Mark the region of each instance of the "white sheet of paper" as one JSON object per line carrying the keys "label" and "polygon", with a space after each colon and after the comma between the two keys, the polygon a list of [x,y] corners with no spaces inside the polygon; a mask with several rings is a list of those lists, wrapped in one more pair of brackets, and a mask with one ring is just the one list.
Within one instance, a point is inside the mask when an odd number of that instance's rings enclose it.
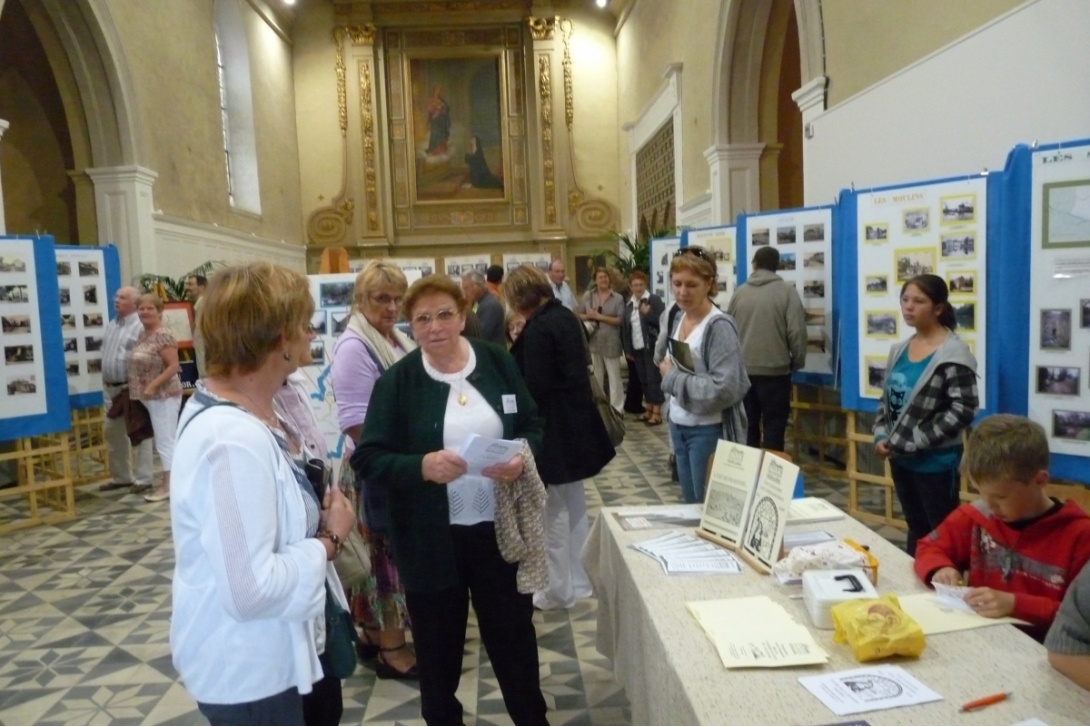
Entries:
{"label": "white sheet of paper", "polygon": [[800,677],[799,682],[838,716],[909,706],[942,700],[942,696],[927,687],[901,667],[891,666],[874,666],[828,674]]}
{"label": "white sheet of paper", "polygon": [[814,531],[792,532],[785,532],[783,540],[783,549],[789,553],[792,548],[836,540],[835,536],[823,530],[816,530]]}
{"label": "white sheet of paper", "polygon": [[950,608],[971,614],[975,613],[964,599],[970,589],[966,586],[951,586],[940,583],[932,583],[937,599],[942,604]]}
{"label": "white sheet of paper", "polygon": [[846,513],[822,498],[812,497],[805,497],[792,500],[790,506],[787,521],[789,525],[839,520],[846,517]]}
{"label": "white sheet of paper", "polygon": [[715,647],[725,668],[779,667],[827,663],[828,655],[814,640],[808,629],[794,620],[784,608],[766,596],[756,596],[720,600],[689,602],[685,605],[697,620]]}
{"label": "white sheet of paper", "polygon": [[947,605],[939,599],[935,593],[926,592],[898,596],[901,607],[912,619],[916,621],[927,636],[944,633],[1005,624],[1027,624],[1027,622],[1008,617],[1000,618],[988,618],[975,613],[970,609],[966,611]]}
{"label": "white sheet of paper", "polygon": [[482,470],[494,464],[506,463],[521,452],[522,446],[521,442],[479,436],[473,433],[463,444],[457,453],[467,462],[468,470],[467,474],[474,475],[480,475]]}

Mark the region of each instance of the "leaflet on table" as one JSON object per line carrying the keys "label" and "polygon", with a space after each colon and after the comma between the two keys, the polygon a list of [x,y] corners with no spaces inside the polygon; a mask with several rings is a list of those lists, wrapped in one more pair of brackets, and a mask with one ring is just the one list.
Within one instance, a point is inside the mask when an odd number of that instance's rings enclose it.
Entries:
{"label": "leaflet on table", "polygon": [[836,540],[835,536],[823,530],[815,530],[811,531],[806,531],[785,533],[783,539],[783,548],[788,554],[793,548],[804,546],[817,544]]}
{"label": "leaflet on table", "polygon": [[670,527],[688,527],[695,528],[699,523],[701,517],[702,505],[698,504],[690,504],[673,507],[632,508],[626,508],[612,513],[624,530],[658,529]]}
{"label": "leaflet on table", "polygon": [[814,497],[804,497],[791,501],[787,521],[788,525],[805,524],[838,520],[845,518],[846,513],[822,498]]}
{"label": "leaflet on table", "polygon": [[474,475],[480,475],[482,470],[494,464],[504,464],[520,453],[522,449],[522,442],[480,436],[474,433],[463,443],[458,453],[467,463],[468,469],[467,474]]}
{"label": "leaflet on table", "polygon": [[951,606],[948,601],[943,601],[936,593],[925,592],[897,596],[903,611],[918,623],[926,636],[1005,624],[1029,625],[1024,621],[1010,617],[994,618],[982,616],[974,612],[965,604],[965,611],[959,606]]}
{"label": "leaflet on table", "polygon": [[710,472],[706,498],[700,527],[733,544],[740,542],[746,526],[745,516],[749,513],[756,478],[759,474],[762,455],[762,450],[726,441],[721,439],[718,443]]}
{"label": "leaflet on table", "polygon": [[828,674],[800,677],[798,681],[838,716],[916,705],[943,700],[941,696],[920,682],[901,667],[889,666],[874,666]]}
{"label": "leaflet on table", "polygon": [[780,667],[827,663],[828,655],[814,640],[808,629],[797,621],[781,606],[766,596],[749,597],[685,603],[716,648],[722,662],[726,668]]}
{"label": "leaflet on table", "polygon": [[737,574],[741,573],[741,566],[731,554],[707,542],[685,533],[672,532],[652,539],[632,544],[632,548],[657,560],[667,574]]}
{"label": "leaflet on table", "polygon": [[680,369],[691,374],[695,374],[695,364],[690,346],[685,342],[678,339],[668,338],[667,343],[668,352],[671,358]]}
{"label": "leaflet on table", "polygon": [[784,530],[792,496],[799,472],[799,467],[769,452],[763,452],[761,472],[756,482],[756,487],[747,526],[743,536],[742,549],[767,569],[771,570],[781,551]]}

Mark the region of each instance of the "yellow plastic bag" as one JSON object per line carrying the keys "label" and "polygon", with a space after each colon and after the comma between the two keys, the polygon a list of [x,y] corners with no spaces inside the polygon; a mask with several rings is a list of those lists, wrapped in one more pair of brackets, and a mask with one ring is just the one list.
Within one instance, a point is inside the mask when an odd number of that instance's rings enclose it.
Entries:
{"label": "yellow plastic bag", "polygon": [[834,605],[831,610],[835,628],[834,642],[850,644],[857,662],[868,662],[894,655],[917,657],[924,651],[926,644],[925,636],[920,626],[902,610],[895,595],[888,594],[875,599],[848,600]]}

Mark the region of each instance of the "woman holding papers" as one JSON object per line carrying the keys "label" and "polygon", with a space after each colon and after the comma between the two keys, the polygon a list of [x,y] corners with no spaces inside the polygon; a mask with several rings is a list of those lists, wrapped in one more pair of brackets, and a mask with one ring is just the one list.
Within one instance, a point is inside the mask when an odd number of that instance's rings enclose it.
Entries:
{"label": "woman holding papers", "polygon": [[668,352],[659,365],[662,376],[662,390],[673,397],[669,409],[670,430],[684,499],[690,503],[703,502],[708,462],[720,438],[742,444],[746,442],[747,424],[742,401],[750,384],[743,364],[740,341],[734,320],[713,305],[712,298],[716,294],[717,274],[715,263],[703,248],[689,245],[675,254],[670,267],[672,292],[681,314],[677,316],[669,333]]}
{"label": "woman holding papers", "polygon": [[343,489],[352,495],[358,518],[358,530],[369,548],[373,572],[362,585],[352,590],[350,599],[354,621],[362,627],[358,652],[364,660],[376,659],[375,672],[380,679],[418,679],[415,655],[406,642],[407,614],[403,588],[391,555],[386,525],[386,508],[382,490],[371,487],[353,471],[349,458],[360,435],[375,384],[382,373],[417,345],[396,328],[407,286],[405,275],[396,265],[385,261],[372,261],[356,277],[351,311],[346,330],[338,337],[333,353],[330,374],[336,398],[339,429],[345,434],[345,454],[341,467],[339,481]]}
{"label": "woman holding papers", "polygon": [[420,675],[422,715],[428,724],[462,724],[462,706],[455,696],[460,677],[469,597],[478,616],[481,636],[494,667],[506,706],[515,724],[545,724],[546,706],[540,687],[531,595],[519,593],[516,584],[517,563],[506,563],[499,552],[495,525],[497,488],[507,487],[524,472],[522,455],[482,469],[482,476],[472,476],[458,451],[472,435],[509,440],[524,438],[534,452],[540,447],[545,426],[511,356],[499,346],[462,337],[467,304],[460,287],[445,276],[432,275],[416,281],[407,291],[403,306],[419,347],[394,364],[376,383],[359,443],[351,459],[352,466],[370,485],[386,491],[389,532],[410,615]]}
{"label": "woman holding papers", "polygon": [[534,595],[534,605],[541,610],[571,608],[578,599],[592,596],[591,585],[581,562],[581,552],[588,533],[587,511],[583,479],[597,475],[616,453],[592,397],[583,330],[578,318],[554,297],[550,281],[542,271],[532,265],[523,265],[509,273],[504,283],[507,303],[526,318],[526,325],[511,352],[545,421],[544,444],[537,468],[547,487],[547,509],[549,588]]}

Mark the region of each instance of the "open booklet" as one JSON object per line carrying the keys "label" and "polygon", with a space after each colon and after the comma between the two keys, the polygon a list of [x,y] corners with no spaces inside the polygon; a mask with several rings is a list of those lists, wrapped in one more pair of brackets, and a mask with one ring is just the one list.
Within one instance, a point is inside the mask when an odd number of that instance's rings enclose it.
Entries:
{"label": "open booklet", "polygon": [[772,453],[721,439],[718,444],[710,472],[705,503],[698,534],[740,552],[741,556],[761,572],[770,572],[772,565],[779,557],[792,497],[799,471],[796,465]]}

